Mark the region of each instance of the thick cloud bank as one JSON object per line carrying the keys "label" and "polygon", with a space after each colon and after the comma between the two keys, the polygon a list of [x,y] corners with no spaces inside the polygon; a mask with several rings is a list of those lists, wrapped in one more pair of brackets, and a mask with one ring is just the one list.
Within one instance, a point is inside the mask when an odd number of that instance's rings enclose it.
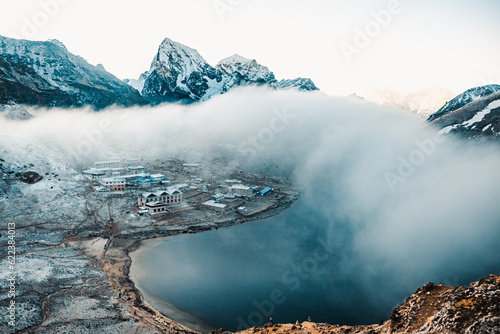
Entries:
{"label": "thick cloud bank", "polygon": [[[318,93],[273,92],[261,89],[246,88],[192,106],[170,105],[153,108],[119,109],[95,113],[78,110],[30,110],[36,117],[27,121],[0,120],[0,156],[10,162],[42,164],[50,163],[60,169],[78,169],[95,160],[126,156],[140,156],[146,159],[159,159],[174,157],[215,164],[213,168],[240,169],[291,176],[302,195],[302,207],[312,215],[303,218],[308,237],[315,234],[326,236],[335,248],[335,261],[330,265],[322,265],[317,271],[318,277],[335,275],[337,283],[355,279],[358,289],[371,290],[367,302],[393,303],[393,296],[435,278],[452,283],[499,270],[500,236],[500,151],[497,145],[472,143],[449,137],[436,136],[437,130],[419,118],[400,111],[383,109],[360,101],[328,97]],[[297,233],[296,242],[299,246],[302,233]]]}

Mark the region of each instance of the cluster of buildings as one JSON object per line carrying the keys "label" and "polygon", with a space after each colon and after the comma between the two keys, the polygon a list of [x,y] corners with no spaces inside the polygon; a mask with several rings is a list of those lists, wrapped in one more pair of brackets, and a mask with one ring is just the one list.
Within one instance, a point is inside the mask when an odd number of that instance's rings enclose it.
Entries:
{"label": "cluster of buildings", "polygon": [[[239,180],[226,180],[221,185],[217,181],[205,182],[199,177],[191,177],[186,183],[171,186],[169,181],[165,179],[164,174],[148,174],[141,159],[122,159],[116,160],[94,162],[92,167],[82,172],[95,183],[94,189],[98,193],[105,196],[113,194],[122,194],[128,190],[134,190],[140,192],[137,201],[139,209],[138,213],[142,215],[148,213],[152,215],[169,212],[168,206],[181,204],[183,200],[183,194],[182,190],[187,189],[196,190],[200,192],[207,192],[207,186],[216,187],[209,200],[201,203],[202,207],[220,212],[224,212],[227,206],[226,201],[232,201],[236,199],[268,194],[274,190],[268,186],[261,189],[257,185],[248,186]],[[183,164],[184,169],[195,171],[204,165],[201,164]]]}
{"label": "cluster of buildings", "polygon": [[127,186],[132,186],[146,188],[165,183],[164,174],[149,174],[145,173],[145,168],[142,164],[142,159],[122,159],[120,160],[100,161],[94,162],[94,166],[82,172],[85,175],[99,184],[93,188],[98,193],[103,194],[119,192],[123,192],[127,190]]}
{"label": "cluster of buildings", "polygon": [[263,196],[269,194],[273,189],[269,187],[266,187],[259,191],[259,186],[254,185],[250,186],[246,186],[239,180],[225,180],[225,186],[221,187],[226,193],[218,192],[211,196],[209,201],[203,202],[202,205],[210,209],[215,210],[221,212],[225,211],[227,205],[222,202],[229,200],[233,200],[237,198],[244,197],[249,197],[257,195]]}

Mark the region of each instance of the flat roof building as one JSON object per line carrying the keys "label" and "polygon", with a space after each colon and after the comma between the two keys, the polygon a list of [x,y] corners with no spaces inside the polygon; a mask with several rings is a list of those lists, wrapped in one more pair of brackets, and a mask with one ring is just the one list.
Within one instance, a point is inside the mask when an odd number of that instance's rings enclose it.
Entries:
{"label": "flat roof building", "polygon": [[224,204],[218,203],[213,200],[210,200],[203,203],[201,204],[204,206],[210,209],[221,212],[224,212],[226,207],[226,204]]}
{"label": "flat roof building", "polygon": [[235,194],[246,196],[250,194],[251,192],[251,188],[247,186],[245,186],[241,184],[235,184],[230,187],[229,186],[229,191],[233,192]]}
{"label": "flat roof building", "polygon": [[262,196],[265,195],[266,195],[272,191],[272,188],[268,187],[265,187],[265,188],[258,192],[257,193],[257,194]]}
{"label": "flat roof building", "polygon": [[119,160],[112,160],[108,161],[98,161],[94,162],[94,166],[97,168],[112,167],[120,167],[122,166],[122,162]]}
{"label": "flat roof building", "polygon": [[145,208],[149,211],[149,213],[153,215],[156,214],[162,213],[167,211],[167,208],[165,203],[164,202],[160,202],[152,201],[145,204]]}
{"label": "flat roof building", "polygon": [[102,186],[107,188],[111,191],[125,191],[126,185],[125,180],[118,179],[112,178],[105,178],[101,180],[100,181],[100,182]]}

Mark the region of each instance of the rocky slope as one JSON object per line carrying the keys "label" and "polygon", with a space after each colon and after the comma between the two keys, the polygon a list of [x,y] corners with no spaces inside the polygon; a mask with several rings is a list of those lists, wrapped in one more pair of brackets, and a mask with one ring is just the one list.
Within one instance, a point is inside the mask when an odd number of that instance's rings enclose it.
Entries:
{"label": "rocky slope", "polygon": [[500,85],[487,85],[470,89],[460,94],[449,101],[436,112],[429,116],[428,121],[432,121],[442,116],[458,109],[470,103],[492,94],[500,90]]}
{"label": "rocky slope", "polygon": [[221,91],[224,85],[222,74],[207,63],[199,53],[195,50],[166,38],[159,47],[158,52],[152,62],[151,67],[144,80],[144,84],[142,92],[143,96],[151,100],[168,101],[183,100],[190,101],[205,100],[214,94]]}
{"label": "rocky slope", "polygon": [[500,91],[478,99],[459,108],[433,117],[431,122],[441,128],[441,133],[454,133],[466,138],[479,138],[500,139]]}
{"label": "rocky slope", "polygon": [[308,333],[312,334],[321,333],[341,334],[351,333],[379,334],[412,333],[464,333],[468,334],[493,333],[500,333],[500,275],[492,275],[468,286],[451,287],[440,284],[427,283],[393,310],[389,320],[377,325],[357,326],[353,327],[347,326],[331,325],[324,323],[317,324],[309,321],[293,324],[276,324],[270,323],[262,327],[254,328],[240,332],[241,334],[260,333],[264,334],[279,333]]}
{"label": "rocky slope", "polygon": [[451,91],[445,88],[437,86],[433,86],[420,91],[409,93],[398,92],[386,89],[372,89],[367,92],[364,98],[368,101],[374,103],[384,106],[393,108],[397,108],[413,112],[425,118],[426,118],[440,108],[447,101],[456,96]]}
{"label": "rocky slope", "polygon": [[318,89],[310,79],[299,78],[288,80],[277,81],[274,75],[270,70],[253,59],[249,59],[236,55],[223,59],[214,67],[208,64],[204,58],[194,49],[166,38],[161,44],[152,62],[149,70],[140,76],[138,80],[130,79],[124,81],[139,90],[144,97],[154,104],[164,102],[180,101],[188,103],[198,101],[204,101],[216,95],[222,94],[233,88],[251,85],[267,85],[272,88],[281,89],[317,90]]}
{"label": "rocky slope", "polygon": [[6,104],[12,102],[20,104],[50,107],[79,107],[89,105],[97,109],[102,109],[108,106],[116,104],[121,106],[142,105],[147,103],[137,91],[105,70],[102,66],[93,66],[82,58],[71,53],[60,42],[53,40],[45,42],[38,42],[12,39],[0,36],[0,104]]}
{"label": "rocky slope", "polygon": [[267,67],[260,64],[254,59],[250,60],[236,54],[224,59],[219,62],[216,67],[223,75],[226,81],[225,88],[226,91],[236,86],[255,85],[262,85],[266,84],[275,87],[277,83],[274,75]]}

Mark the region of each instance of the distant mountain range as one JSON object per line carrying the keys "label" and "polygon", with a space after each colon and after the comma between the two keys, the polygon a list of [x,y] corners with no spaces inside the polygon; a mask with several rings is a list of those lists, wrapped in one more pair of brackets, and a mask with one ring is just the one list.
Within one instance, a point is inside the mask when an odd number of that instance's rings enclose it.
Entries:
{"label": "distant mountain range", "polygon": [[277,89],[317,90],[318,89],[310,79],[296,78],[298,79],[277,81],[273,73],[266,67],[256,62],[237,55],[222,60],[215,68],[209,65],[197,51],[169,39],[164,40],[154,58],[149,71],[144,73],[139,79],[122,81],[105,70],[102,65],[93,66],[84,59],[69,52],[61,42],[54,40],[42,42],[12,39],[0,36],[0,105],[12,105],[12,103],[49,107],[74,107],[91,106],[97,110],[114,105],[127,107],[137,105],[157,104],[164,102],[182,102],[189,103],[206,100],[215,95],[222,94],[235,87],[251,85],[265,85]]}
{"label": "distant mountain range", "polygon": [[[447,89],[437,86],[412,93],[404,93],[383,89],[372,89],[365,95],[364,99],[369,102],[381,105],[410,111],[426,119],[441,129],[441,133],[452,133],[468,139],[482,138],[495,139],[500,139],[500,85],[487,85],[473,88],[455,96]],[[361,98],[354,94],[353,98]]]}
{"label": "distant mountain range", "polygon": [[277,81],[274,74],[267,67],[260,64],[255,60],[245,58],[236,54],[222,60],[214,67],[208,64],[202,56],[196,50],[167,38],[160,45],[157,53],[153,59],[149,71],[145,72],[137,80],[131,79],[125,81],[135,88],[149,101],[154,104],[159,102],[182,101],[187,102],[204,101],[216,95],[222,94],[236,87],[255,85],[264,85],[277,89],[296,89],[306,91],[319,90],[310,79],[302,78]]}
{"label": "distant mountain range", "polygon": [[397,108],[409,111],[419,115],[425,118],[434,113],[448,101],[456,95],[448,89],[438,86],[434,86],[416,92],[406,93],[386,89],[376,88],[370,90],[365,94],[364,99],[370,102],[384,106],[393,108]]}

